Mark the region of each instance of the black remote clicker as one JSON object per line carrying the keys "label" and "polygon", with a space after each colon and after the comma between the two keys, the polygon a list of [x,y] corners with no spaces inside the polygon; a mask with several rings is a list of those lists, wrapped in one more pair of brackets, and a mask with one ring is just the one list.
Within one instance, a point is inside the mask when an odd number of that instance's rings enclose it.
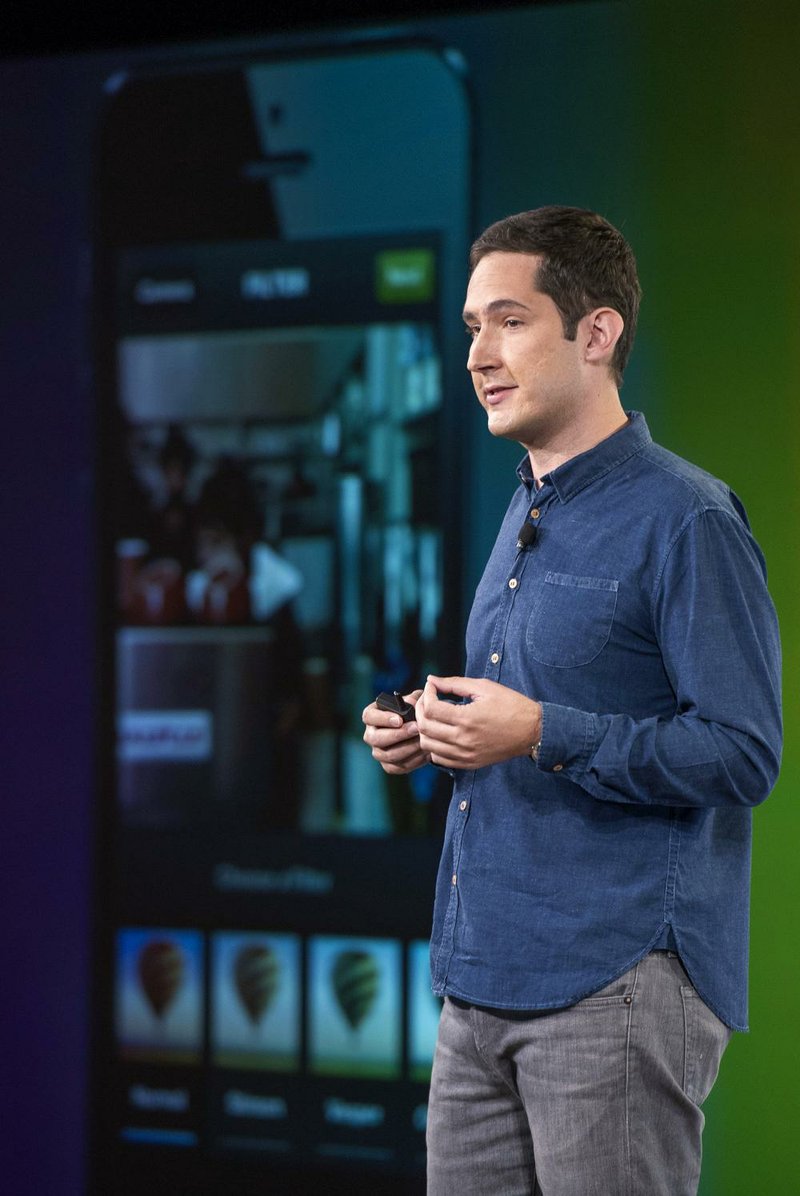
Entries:
{"label": "black remote clicker", "polygon": [[376,704],[379,709],[397,714],[401,716],[404,723],[415,720],[415,710],[414,706],[406,702],[402,696],[397,690],[391,693],[385,692],[380,693],[376,699]]}

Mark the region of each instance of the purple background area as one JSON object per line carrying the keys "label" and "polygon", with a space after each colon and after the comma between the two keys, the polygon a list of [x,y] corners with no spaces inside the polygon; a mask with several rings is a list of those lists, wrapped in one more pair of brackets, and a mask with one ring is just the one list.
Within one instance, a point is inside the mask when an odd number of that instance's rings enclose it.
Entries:
{"label": "purple background area", "polygon": [[66,64],[55,62],[46,70],[8,62],[0,73],[0,143],[3,147],[3,219],[0,234],[0,294],[2,298],[2,404],[4,431],[1,441],[3,583],[0,685],[3,737],[2,957],[4,961],[0,1015],[3,1069],[0,1121],[4,1159],[2,1185],[8,1196],[83,1192],[82,1146],[85,1135],[91,866],[93,632],[90,460],[92,437],[86,350],[87,331],[79,289],[87,287],[85,103],[95,88],[71,87]]}

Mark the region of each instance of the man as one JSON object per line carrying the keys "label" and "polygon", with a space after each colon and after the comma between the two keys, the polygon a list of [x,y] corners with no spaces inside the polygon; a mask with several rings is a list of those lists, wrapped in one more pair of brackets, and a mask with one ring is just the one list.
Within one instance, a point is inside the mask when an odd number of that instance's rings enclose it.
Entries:
{"label": "man", "polygon": [[429,761],[453,771],[454,787],[437,887],[431,953],[434,990],[445,998],[432,1077],[428,1129],[428,1190],[431,1195],[685,1196],[698,1190],[704,1102],[732,1030],[745,1030],[751,808],[767,797],[778,773],[781,739],[779,641],[762,559],[739,501],[724,484],[653,443],[642,415],[622,410],[618,390],[635,332],[640,293],[633,254],[621,234],[598,215],[578,208],[548,207],[503,219],[474,243],[464,317],[472,342],[467,365],[492,434],[518,440],[526,449],[515,492],[477,591],[468,625],[466,677],[434,677],[408,697],[417,715],[409,724],[371,704],[364,712],[365,740],[387,773],[405,773]]}

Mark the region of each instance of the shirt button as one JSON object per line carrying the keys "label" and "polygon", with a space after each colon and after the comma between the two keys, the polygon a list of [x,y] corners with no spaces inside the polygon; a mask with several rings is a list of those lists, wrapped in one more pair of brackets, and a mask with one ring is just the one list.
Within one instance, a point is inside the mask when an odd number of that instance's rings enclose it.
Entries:
{"label": "shirt button", "polygon": [[540,516],[540,510],[534,507],[530,512],[530,516],[534,519],[538,519]]}
{"label": "shirt button", "polygon": [[497,664],[500,659],[499,653],[495,652],[491,655],[490,659],[493,664]]}
{"label": "shirt button", "polygon": [[563,768],[563,764],[559,763],[558,763],[553,766],[553,771],[556,772],[560,772]]}
{"label": "shirt button", "polygon": [[466,810],[467,806],[467,801],[463,799],[460,803],[459,808],[462,811]]}
{"label": "shirt button", "polygon": [[512,590],[516,588],[518,584],[518,580],[515,578],[509,579],[508,585]]}
{"label": "shirt button", "polygon": [[452,875],[451,882],[454,887],[457,883],[457,875],[455,873]]}

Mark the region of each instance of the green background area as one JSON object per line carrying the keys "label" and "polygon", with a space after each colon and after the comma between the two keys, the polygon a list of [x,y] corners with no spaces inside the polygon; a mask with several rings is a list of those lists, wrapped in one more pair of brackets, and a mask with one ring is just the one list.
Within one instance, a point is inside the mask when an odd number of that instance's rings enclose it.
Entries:
{"label": "green background area", "polygon": [[[791,4],[655,3],[590,3],[520,10],[478,19],[461,33],[461,45],[495,27],[476,86],[480,166],[476,179],[476,229],[510,212],[552,201],[593,207],[623,229],[637,252],[644,293],[639,333],[621,397],[626,407],[644,410],[655,439],[726,480],[741,497],[765,554],[782,629],[786,742],[781,779],[769,801],[754,813],[750,1034],[735,1035],[706,1108],[705,1157],[700,1196],[789,1195],[800,1188],[796,1175],[798,964],[795,929],[800,902],[798,771],[798,571],[798,459],[800,443],[800,209],[800,13]],[[519,447],[490,441],[481,418],[472,424],[472,527],[470,582],[477,578],[511,489]]]}
{"label": "green background area", "polygon": [[800,904],[798,773],[798,548],[798,393],[800,388],[799,189],[800,16],[795,5],[643,4],[638,20],[636,66],[639,224],[648,230],[641,255],[647,290],[647,332],[659,360],[654,373],[661,399],[657,431],[670,446],[726,479],[742,497],[768,562],[770,586],[780,617],[784,656],[785,749],[781,778],[771,798],[754,816],[750,1034],[734,1038],[708,1106],[702,1194],[728,1196],[757,1192],[780,1196],[798,1191],[796,1165],[798,981],[797,914]]}

